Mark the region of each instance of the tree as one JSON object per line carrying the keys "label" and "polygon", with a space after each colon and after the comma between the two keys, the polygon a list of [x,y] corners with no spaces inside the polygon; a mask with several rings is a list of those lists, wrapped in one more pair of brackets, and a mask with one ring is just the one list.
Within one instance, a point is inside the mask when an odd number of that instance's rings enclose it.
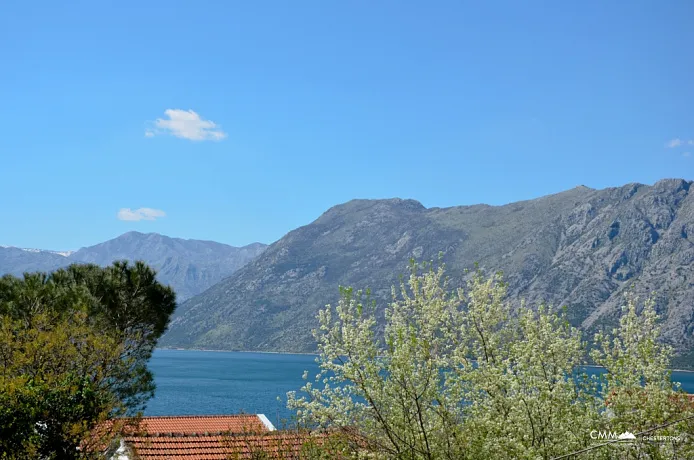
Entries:
{"label": "tree", "polygon": [[[582,372],[587,348],[579,331],[569,325],[563,314],[543,305],[532,308],[525,305],[513,312],[506,298],[506,287],[499,274],[487,277],[477,270],[462,289],[451,290],[442,266],[436,269],[429,263],[423,272],[413,261],[408,281],[402,282],[385,311],[385,324],[381,338],[374,303],[361,293],[341,287],[341,298],[335,309],[329,305],[318,314],[319,328],[313,332],[318,342],[320,373],[302,387],[302,394],[288,393],[288,406],[296,410],[299,423],[312,427],[357,428],[366,440],[368,450],[385,458],[424,459],[551,458],[589,448],[587,458],[608,458],[615,452],[598,449],[588,433],[605,426],[609,420],[601,391],[607,388]],[[668,359],[659,359],[635,370],[650,375],[663,395],[669,394],[664,381]],[[620,392],[626,383],[620,378],[612,379],[611,388]],[[644,345],[642,333],[634,346],[657,349],[655,344]],[[639,407],[646,410],[640,400],[630,400],[627,408]],[[608,373],[618,373],[611,361],[605,361]],[[612,356],[613,349],[602,343],[606,355]],[[647,404],[663,403],[660,395]],[[653,416],[647,423],[656,423],[661,420]],[[648,340],[655,340],[656,333],[649,333]]]}
{"label": "tree", "polygon": [[334,310],[329,306],[318,314],[319,329],[314,332],[318,342],[321,371],[314,384],[308,381],[302,389],[306,396],[299,397],[294,393],[287,394],[289,407],[297,410],[299,421],[304,424],[347,429],[358,426],[369,442],[371,450],[394,458],[460,458],[462,410],[460,393],[449,385],[455,372],[455,350],[461,339],[461,317],[458,307],[462,299],[457,295],[448,297],[442,284],[442,271],[432,271],[424,276],[411,275],[408,286],[401,284],[403,299],[392,303],[386,311],[386,323],[383,342],[378,339],[375,305],[359,292],[355,293],[350,289],[341,289],[342,298]]}
{"label": "tree", "polygon": [[23,323],[4,317],[0,325],[0,363],[2,370],[0,385],[0,426],[3,434],[0,443],[5,456],[20,458],[67,458],[78,453],[77,449],[94,423],[105,420],[111,415],[121,415],[126,409],[111,390],[110,373],[112,369],[128,365],[120,360],[121,345],[109,334],[95,334],[84,312],[74,312],[73,317],[57,319],[44,313],[34,314],[28,327]]}
{"label": "tree", "polygon": [[87,290],[91,300],[88,307],[88,314],[98,329],[108,331],[116,336],[119,343],[123,344],[122,359],[132,363],[126,373],[117,379],[118,384],[115,391],[132,413],[144,408],[144,404],[154,393],[153,377],[146,367],[159,338],[166,331],[171,315],[176,307],[176,296],[172,289],[156,281],[156,272],[144,263],[139,261],[132,264],[122,260],[104,268],[93,265],[73,265],[64,270],[58,270],[51,275],[51,279],[63,290],[70,292]]}
{"label": "tree", "polygon": [[669,366],[673,353],[672,348],[659,341],[660,331],[653,298],[647,299],[639,310],[638,299],[628,294],[619,325],[609,334],[603,332],[596,334],[595,340],[599,347],[592,352],[594,361],[605,368],[600,392],[609,409],[603,421],[603,427],[618,433],[628,432],[639,433],[660,426],[664,428],[648,432],[648,436],[656,437],[656,441],[639,437],[623,452],[624,458],[644,458],[654,459],[677,458],[694,458],[694,446],[684,438],[694,432],[694,411],[687,397],[679,391],[679,383],[673,387]]}
{"label": "tree", "polygon": [[106,268],[90,265],[74,265],[50,274],[25,274],[23,279],[7,276],[0,279],[0,409],[0,458],[72,458],[85,457],[104,447],[115,430],[100,430],[98,440],[90,436],[96,426],[106,426],[102,422],[119,416],[137,414],[154,391],[153,379],[147,364],[157,340],[165,330],[175,306],[175,295],[170,288],[160,285],[155,279],[155,272],[142,263],[117,262]]}

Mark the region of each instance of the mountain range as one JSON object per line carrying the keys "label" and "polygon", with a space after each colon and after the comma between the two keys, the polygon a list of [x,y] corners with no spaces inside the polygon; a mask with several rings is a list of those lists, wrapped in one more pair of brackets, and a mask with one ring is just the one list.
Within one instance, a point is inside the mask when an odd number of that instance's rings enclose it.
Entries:
{"label": "mountain range", "polygon": [[331,208],[312,223],[293,230],[231,276],[180,305],[161,344],[172,347],[241,350],[309,352],[315,349],[311,334],[317,310],[339,299],[338,285],[370,288],[381,309],[389,302],[391,286],[398,283],[398,275],[407,273],[409,259],[436,260],[440,252],[454,284],[463,282],[465,270],[473,268],[475,263],[488,272],[502,270],[509,285],[510,298],[517,304],[524,298],[532,306],[542,302],[567,307],[570,322],[592,333],[597,327],[615,324],[627,290],[643,298],[655,292],[656,307],[662,317],[663,336],[688,362],[694,343],[694,194],[690,192],[692,181],[668,178],[651,186],[635,183],[599,190],[581,186],[557,194],[501,206],[484,205],[426,208],[414,199],[354,200]]}
{"label": "mountain range", "polygon": [[310,352],[316,349],[311,333],[318,310],[339,299],[338,285],[370,289],[382,312],[400,275],[407,273],[410,259],[437,260],[441,253],[453,286],[463,284],[466,272],[477,264],[487,272],[502,270],[509,285],[510,300],[516,305],[545,303],[566,307],[569,320],[589,333],[615,324],[627,291],[644,298],[653,293],[662,322],[663,338],[679,352],[678,365],[694,366],[694,195],[691,181],[667,178],[652,185],[633,184],[598,190],[582,186],[545,197],[498,206],[482,205],[429,208],[412,199],[353,200],[330,208],[316,220],[290,232],[269,247],[259,243],[239,248],[208,241],[184,240],[159,235],[130,232],[112,240],[71,253],[0,247],[0,274],[53,269],[81,261],[103,265],[119,259],[144,260],[158,270],[159,280],[175,288],[180,302],[167,333],[160,339],[160,346],[236,350]]}
{"label": "mountain range", "polygon": [[200,293],[234,272],[261,253],[267,246],[263,244],[255,243],[242,247],[235,247],[215,242],[172,238],[155,233],[128,232],[114,239],[75,251],[53,251],[7,247],[0,247],[0,274],[11,274],[19,277],[23,272],[42,271],[50,271],[75,263],[91,263],[99,265],[107,265],[116,260],[143,260],[157,270],[159,281],[172,286],[176,292],[179,302]]}

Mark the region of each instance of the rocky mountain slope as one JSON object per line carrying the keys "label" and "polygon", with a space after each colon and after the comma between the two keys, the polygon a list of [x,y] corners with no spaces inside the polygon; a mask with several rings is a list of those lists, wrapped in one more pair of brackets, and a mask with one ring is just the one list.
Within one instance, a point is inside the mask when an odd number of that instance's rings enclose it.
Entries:
{"label": "rocky mountain slope", "polygon": [[27,271],[49,271],[75,263],[92,263],[105,266],[116,260],[143,260],[158,271],[158,279],[174,288],[180,302],[199,293],[233,273],[261,253],[267,246],[263,244],[257,243],[242,247],[235,247],[210,241],[188,240],[173,238],[154,233],[129,232],[114,239],[64,255],[49,251],[39,251],[5,247],[0,249],[0,274],[11,274],[18,275]]}
{"label": "rocky mountain slope", "polygon": [[414,200],[354,200],[330,209],[312,223],[292,231],[239,271],[180,306],[161,345],[235,350],[310,351],[315,347],[310,333],[317,310],[338,299],[338,284],[372,289],[383,307],[399,274],[406,273],[408,259],[433,260],[441,251],[453,280],[461,280],[463,271],[478,262],[484,270],[503,270],[509,283],[512,299],[566,305],[572,322],[586,329],[613,322],[627,287],[642,296],[657,290],[657,306],[663,318],[663,337],[684,353],[694,347],[694,194],[690,190],[692,182],[672,178],[652,185],[633,184],[601,190],[579,187],[547,197],[500,206],[479,205],[427,209]]}

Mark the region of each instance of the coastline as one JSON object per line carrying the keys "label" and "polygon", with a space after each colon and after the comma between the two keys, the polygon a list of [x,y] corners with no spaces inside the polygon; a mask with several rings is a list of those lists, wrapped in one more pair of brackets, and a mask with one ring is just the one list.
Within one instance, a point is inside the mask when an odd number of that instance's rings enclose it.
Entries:
{"label": "coastline", "polygon": [[[155,350],[164,350],[187,351],[202,351],[207,352],[230,353],[245,353],[286,355],[318,356],[318,353],[298,352],[272,351],[230,350],[209,349],[195,348],[157,347]],[[694,373],[694,369],[670,369],[671,372],[686,373]],[[581,367],[589,368],[604,369],[604,366],[590,365],[584,365]]]}
{"label": "coastline", "polygon": [[192,348],[161,347],[156,347],[155,350],[180,351],[202,351],[207,352],[230,353],[266,354],[289,355],[317,356],[319,355],[317,353],[299,352],[271,351],[263,351],[241,350],[224,350],[214,349]]}

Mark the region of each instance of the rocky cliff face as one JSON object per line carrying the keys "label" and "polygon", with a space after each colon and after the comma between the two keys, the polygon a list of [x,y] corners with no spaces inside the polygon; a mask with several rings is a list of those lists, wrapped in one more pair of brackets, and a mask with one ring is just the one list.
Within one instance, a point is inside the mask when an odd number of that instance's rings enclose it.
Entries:
{"label": "rocky cliff face", "polygon": [[317,310],[338,299],[338,284],[372,289],[383,308],[398,274],[406,273],[408,259],[432,260],[441,252],[453,280],[462,280],[463,271],[478,262],[485,270],[503,270],[510,285],[511,298],[518,304],[521,299],[567,306],[571,322],[586,329],[613,323],[627,288],[642,296],[656,290],[657,307],[663,318],[664,338],[683,353],[694,347],[694,278],[694,198],[690,190],[692,182],[676,179],[661,181],[652,186],[633,184],[602,190],[579,187],[558,194],[497,207],[483,205],[427,209],[414,200],[356,200],[331,208],[313,223],[290,232],[253,261],[222,282],[181,305],[163,341],[164,345],[226,349],[308,351],[315,347],[310,333]]}
{"label": "rocky cliff face", "polygon": [[75,263],[91,263],[99,265],[107,265],[116,260],[143,260],[157,270],[159,281],[172,286],[177,294],[178,300],[182,301],[203,291],[236,271],[261,253],[267,246],[263,244],[257,243],[242,247],[235,247],[210,241],[188,240],[173,238],[154,233],[129,232],[109,241],[79,250],[66,256],[47,251],[39,251],[14,248],[0,248],[0,275],[7,274],[19,275],[28,271],[49,271]]}

